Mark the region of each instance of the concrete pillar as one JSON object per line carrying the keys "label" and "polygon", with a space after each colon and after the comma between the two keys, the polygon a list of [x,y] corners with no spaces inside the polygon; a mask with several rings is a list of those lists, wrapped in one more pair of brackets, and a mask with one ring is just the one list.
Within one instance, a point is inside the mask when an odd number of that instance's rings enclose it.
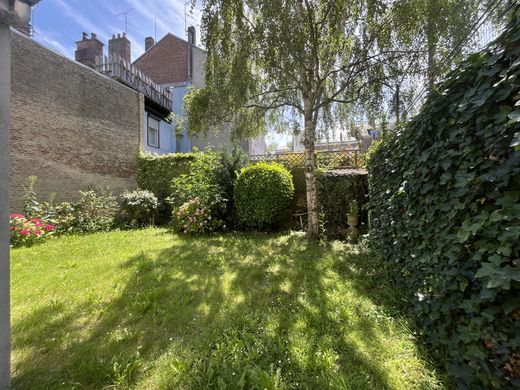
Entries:
{"label": "concrete pillar", "polygon": [[9,26],[0,22],[0,138],[0,390],[10,389],[10,293],[10,248],[9,215],[10,211],[9,202],[10,158],[10,125],[11,59],[10,32]]}

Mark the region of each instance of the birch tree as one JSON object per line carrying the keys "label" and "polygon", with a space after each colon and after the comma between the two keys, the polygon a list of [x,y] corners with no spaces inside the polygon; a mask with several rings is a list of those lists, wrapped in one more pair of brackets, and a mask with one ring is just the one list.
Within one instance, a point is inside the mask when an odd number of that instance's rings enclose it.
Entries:
{"label": "birch tree", "polygon": [[208,51],[206,65],[206,88],[190,93],[186,101],[190,132],[217,130],[227,126],[237,138],[259,134],[271,123],[282,118],[283,114],[298,115],[303,123],[308,231],[311,238],[319,235],[318,204],[315,171],[315,144],[318,127],[326,125],[324,118],[334,116],[326,115],[341,106],[362,106],[377,103],[389,74],[385,66],[416,53],[413,37],[407,36],[404,41],[400,40],[399,31],[407,28],[403,22],[398,30],[394,24],[394,2],[390,0],[248,0],[240,1],[218,0],[203,0],[202,30],[204,43]]}

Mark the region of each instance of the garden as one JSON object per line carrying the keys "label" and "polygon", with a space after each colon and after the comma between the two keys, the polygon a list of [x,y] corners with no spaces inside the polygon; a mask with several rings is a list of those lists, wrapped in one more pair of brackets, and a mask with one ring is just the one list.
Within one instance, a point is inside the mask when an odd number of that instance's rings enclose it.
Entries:
{"label": "garden", "polygon": [[139,154],[136,180],[139,188],[114,197],[109,191],[82,191],[75,202],[57,202],[38,198],[36,177],[28,180],[24,214],[11,214],[13,317],[13,381],[16,388],[216,388],[220,389],[479,388],[518,388],[520,384],[520,88],[520,20],[517,16],[498,40],[456,67],[429,95],[419,114],[386,134],[365,156],[367,171],[356,166],[333,170],[318,157],[316,176],[320,230],[318,240],[307,237],[297,217],[305,214],[304,168],[283,160],[250,163],[240,150],[165,155]]}

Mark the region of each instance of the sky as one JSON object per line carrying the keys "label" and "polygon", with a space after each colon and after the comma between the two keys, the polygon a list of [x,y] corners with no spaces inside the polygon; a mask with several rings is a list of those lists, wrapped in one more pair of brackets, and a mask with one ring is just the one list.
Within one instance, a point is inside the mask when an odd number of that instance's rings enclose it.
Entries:
{"label": "sky", "polygon": [[[165,35],[170,32],[182,38],[186,38],[185,29],[185,6],[186,0],[42,0],[33,10],[33,38],[42,44],[70,58],[74,58],[75,42],[81,39],[83,32],[96,33],[98,37],[105,45],[105,55],[108,49],[108,40],[115,34],[125,32],[125,15],[116,16],[127,10],[128,30],[127,34],[132,44],[132,59],[134,60],[144,52],[144,39],[148,36],[155,37],[155,26],[157,30],[157,39],[161,39]],[[200,9],[195,9],[192,14],[188,5],[187,25],[195,25],[197,29],[197,38],[200,43]]]}
{"label": "sky", "polygon": [[[196,8],[190,12],[190,5],[185,9],[186,0],[42,0],[33,10],[32,22],[33,26],[33,38],[43,45],[74,60],[75,42],[82,39],[82,32],[95,33],[101,41],[105,44],[104,53],[108,53],[108,41],[114,34],[123,33],[125,29],[125,18],[121,13],[128,11],[127,16],[128,25],[127,36],[131,42],[132,60],[138,58],[144,51],[144,41],[147,36],[155,37],[155,29],[157,29],[156,36],[158,40],[169,32],[186,39],[185,26],[185,10],[187,10],[187,26],[194,25],[197,30],[197,42],[200,46],[200,8]],[[266,138],[267,144],[275,144],[277,148],[284,148],[292,137],[287,134],[269,133]]]}

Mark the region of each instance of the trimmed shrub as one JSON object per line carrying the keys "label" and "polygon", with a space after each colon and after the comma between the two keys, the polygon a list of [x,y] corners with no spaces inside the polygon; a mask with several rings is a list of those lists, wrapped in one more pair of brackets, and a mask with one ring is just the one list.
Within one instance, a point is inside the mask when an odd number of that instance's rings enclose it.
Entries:
{"label": "trimmed shrub", "polygon": [[292,176],[288,170],[278,163],[257,163],[241,170],[241,172],[235,184],[234,193],[234,197],[238,218],[242,225],[249,228],[266,229],[275,226],[281,219],[289,207],[294,194],[294,186],[292,180]]}
{"label": "trimmed shrub", "polygon": [[152,192],[145,190],[139,190],[141,189],[129,192],[124,192],[120,197],[120,211],[118,217],[118,222],[132,226],[139,226],[150,225],[154,223],[154,218],[156,217],[159,204],[157,197]]}
{"label": "trimmed shrub", "polygon": [[371,220],[373,228],[371,235],[373,242],[383,253],[397,284],[401,286],[412,315],[417,321],[423,336],[437,355],[447,360],[448,372],[460,388],[520,388],[520,151],[513,148],[515,134],[520,133],[520,15],[500,37],[486,49],[470,57],[448,76],[430,95],[420,113],[413,121],[396,132],[388,134],[369,158]]}
{"label": "trimmed shrub", "polygon": [[160,201],[166,199],[171,193],[171,183],[173,178],[181,176],[183,174],[189,174],[192,164],[202,153],[175,153],[158,155],[142,151],[138,154],[136,180],[140,188],[150,191],[155,194]]}
{"label": "trimmed shrub", "polygon": [[[347,216],[350,211],[350,204],[355,200],[358,206],[362,207],[366,202],[368,187],[367,173],[363,170],[350,169],[345,170],[317,171],[317,185],[319,205],[321,213],[324,219],[322,222],[324,226],[326,234],[330,236],[344,236],[344,231],[347,226]],[[366,220],[362,214],[362,221]]]}

